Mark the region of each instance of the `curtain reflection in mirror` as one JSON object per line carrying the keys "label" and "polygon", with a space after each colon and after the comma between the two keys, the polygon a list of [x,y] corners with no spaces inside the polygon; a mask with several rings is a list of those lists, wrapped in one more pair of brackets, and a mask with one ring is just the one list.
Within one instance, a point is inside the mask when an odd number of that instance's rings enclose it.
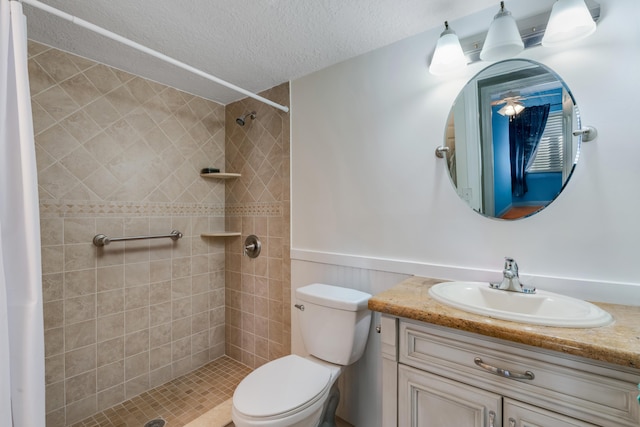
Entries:
{"label": "curtain reflection in mirror", "polygon": [[550,109],[550,104],[528,107],[510,120],[509,127],[509,136],[511,167],[511,176],[512,192],[513,196],[520,197],[525,195],[528,191],[526,179],[526,170],[530,167],[538,148],[543,133],[545,129]]}

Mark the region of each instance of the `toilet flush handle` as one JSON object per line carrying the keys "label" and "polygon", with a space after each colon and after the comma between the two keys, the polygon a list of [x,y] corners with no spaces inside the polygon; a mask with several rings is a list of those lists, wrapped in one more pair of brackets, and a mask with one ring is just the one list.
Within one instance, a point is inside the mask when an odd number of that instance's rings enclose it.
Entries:
{"label": "toilet flush handle", "polygon": [[304,311],[305,309],[304,305],[300,304],[296,304],[293,306],[301,311]]}

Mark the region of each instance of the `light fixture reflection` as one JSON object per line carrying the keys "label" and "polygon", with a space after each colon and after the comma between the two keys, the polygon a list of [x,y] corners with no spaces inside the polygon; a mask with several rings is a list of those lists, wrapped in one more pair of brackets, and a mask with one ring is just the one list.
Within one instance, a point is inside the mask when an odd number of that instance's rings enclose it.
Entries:
{"label": "light fixture reflection", "polygon": [[500,4],[500,11],[495,16],[490,26],[483,46],[480,55],[481,59],[487,61],[497,61],[511,58],[524,50],[524,45],[515,20],[509,11],[504,8],[503,0]]}
{"label": "light fixture reflection", "polygon": [[443,75],[463,69],[466,65],[466,59],[463,52],[458,38],[455,32],[449,28],[448,22],[445,20],[445,30],[440,34],[429,69],[429,73],[436,75]]}
{"label": "light fixture reflection", "polygon": [[585,0],[558,0],[553,6],[551,14],[541,44],[546,47],[552,47],[566,42],[579,40],[588,36],[595,32],[596,25],[584,1]]}
{"label": "light fixture reflection", "polygon": [[512,118],[524,110],[525,106],[521,102],[512,100],[508,100],[504,106],[497,111],[503,116],[507,116],[511,119]]}

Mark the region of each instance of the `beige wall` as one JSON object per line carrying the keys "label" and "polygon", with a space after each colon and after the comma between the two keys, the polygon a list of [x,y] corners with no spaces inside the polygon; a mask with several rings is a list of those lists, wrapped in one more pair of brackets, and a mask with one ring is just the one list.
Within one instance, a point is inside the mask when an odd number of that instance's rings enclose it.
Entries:
{"label": "beige wall", "polygon": [[[246,99],[226,106],[226,171],[241,173],[241,178],[228,181],[226,197],[227,229],[231,231],[242,231],[242,237],[228,239],[226,251],[226,354],[253,368],[291,352],[290,291],[291,287],[289,250],[290,246],[290,186],[289,114],[280,111],[250,99]],[[258,258],[252,259],[242,255],[244,239],[251,234],[257,235],[262,241],[262,252]],[[283,105],[289,105],[289,84],[285,83],[260,94]],[[257,119],[247,121],[244,127],[237,125],[234,120],[245,112],[257,111]]]}
{"label": "beige wall", "polygon": [[[200,233],[224,228],[225,182],[200,178],[198,172],[203,166],[225,167],[224,107],[177,90],[35,43],[29,43],[29,63],[38,168],[41,211],[46,358],[47,426],[52,427],[72,423],[189,371],[225,353],[224,320],[225,241],[200,238]],[[91,244],[94,234],[103,233],[113,237],[167,233],[174,228],[185,234],[175,243],[168,239],[112,244],[100,250]]]}

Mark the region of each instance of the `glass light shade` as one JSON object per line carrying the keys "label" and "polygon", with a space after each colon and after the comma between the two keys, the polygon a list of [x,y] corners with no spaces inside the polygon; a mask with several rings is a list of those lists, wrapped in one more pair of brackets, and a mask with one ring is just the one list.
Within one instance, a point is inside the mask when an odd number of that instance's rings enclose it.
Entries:
{"label": "glass light shade", "polygon": [[524,45],[515,20],[510,12],[501,7],[501,11],[496,15],[490,26],[482,49],[480,55],[481,59],[487,61],[497,61],[511,58],[524,50]]}
{"label": "glass light shade", "polygon": [[523,111],[525,109],[524,105],[518,102],[510,101],[508,101],[505,106],[503,106],[499,111],[498,109],[498,113],[504,116],[508,116],[511,117],[516,115]]}
{"label": "glass light shade", "polygon": [[551,14],[541,44],[546,47],[552,47],[566,42],[579,40],[588,36],[595,32],[596,25],[584,1],[585,0],[558,0],[553,6]]}
{"label": "glass light shade", "polygon": [[461,70],[466,66],[466,59],[463,52],[458,38],[454,31],[450,30],[445,22],[446,29],[441,34],[436,46],[435,51],[429,69],[429,73],[436,75],[442,75]]}

